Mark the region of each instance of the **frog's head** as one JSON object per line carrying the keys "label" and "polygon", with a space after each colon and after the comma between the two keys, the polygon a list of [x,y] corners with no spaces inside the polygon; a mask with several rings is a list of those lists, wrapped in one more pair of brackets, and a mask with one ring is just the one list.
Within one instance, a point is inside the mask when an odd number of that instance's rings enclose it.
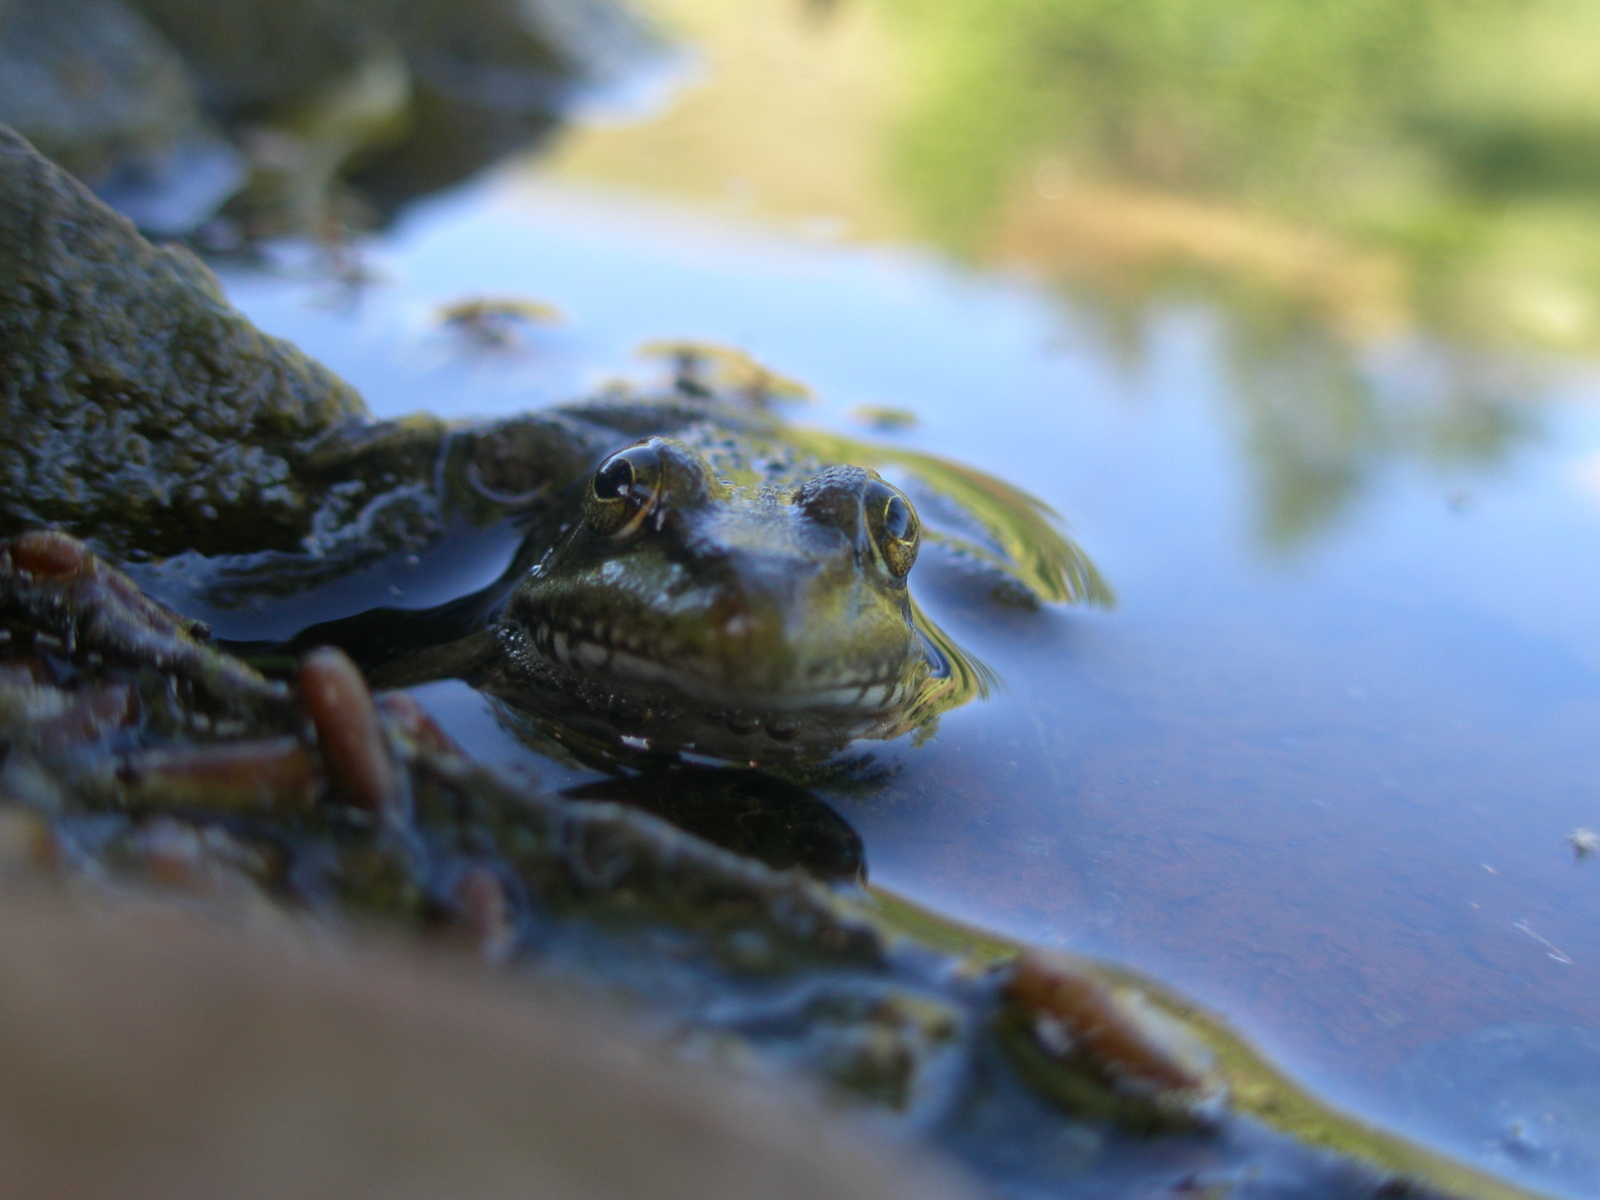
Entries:
{"label": "frog's head", "polygon": [[610,455],[587,480],[582,516],[516,589],[498,629],[513,670],[545,696],[559,695],[563,717],[604,716],[606,725],[656,746],[751,760],[838,747],[853,738],[889,736],[903,729],[916,699],[944,669],[938,653],[916,627],[906,581],[919,547],[919,519],[907,498],[872,471],[852,466],[829,467],[794,488],[733,486],[718,479],[704,457],[684,442],[657,436]]}

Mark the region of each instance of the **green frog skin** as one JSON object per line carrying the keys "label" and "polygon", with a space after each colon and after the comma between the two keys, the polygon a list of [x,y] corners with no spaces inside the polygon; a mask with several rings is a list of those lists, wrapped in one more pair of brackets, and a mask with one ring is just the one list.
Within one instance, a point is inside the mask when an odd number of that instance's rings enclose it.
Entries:
{"label": "green frog skin", "polygon": [[949,679],[950,664],[917,629],[906,583],[921,541],[918,518],[908,498],[868,468],[834,465],[812,472],[777,459],[753,464],[729,438],[709,439],[703,426],[697,444],[679,437],[651,437],[610,454],[583,487],[581,514],[518,583],[492,630],[501,655],[490,689],[517,700],[547,694],[646,743],[740,759],[763,759],[798,748],[818,748],[897,733],[927,693]]}

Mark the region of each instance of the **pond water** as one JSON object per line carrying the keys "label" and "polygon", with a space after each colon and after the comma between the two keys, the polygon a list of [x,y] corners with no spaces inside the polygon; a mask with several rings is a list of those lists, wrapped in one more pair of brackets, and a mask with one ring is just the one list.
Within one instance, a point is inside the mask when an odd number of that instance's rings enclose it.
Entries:
{"label": "pond water", "polygon": [[[1547,1194],[1600,1196],[1600,494],[1600,5],[1563,0],[641,0],[661,39],[606,0],[425,0],[241,5],[269,44],[201,4],[126,0],[98,36],[52,0],[0,0],[0,115],[154,232],[214,255],[231,300],[355,384],[378,416],[493,417],[586,396],[608,378],[663,379],[640,344],[680,339],[735,347],[816,391],[795,422],[956,459],[1027,489],[1058,512],[1117,594],[1108,607],[1017,607],[929,547],[911,582],[929,616],[1000,681],[992,695],[945,713],[933,735],[859,747],[870,769],[820,785],[683,770],[675,794],[651,776],[628,797],[712,837],[761,843],[763,829],[706,829],[707,811],[771,793],[807,815],[790,859],[1018,940],[1124,963],[1221,1015],[1317,1096]],[[229,639],[272,643],[327,615],[433,607],[490,585],[518,553],[518,533],[503,522],[301,595],[208,612],[180,558],[162,593]],[[1036,1098],[993,1108],[998,1123],[1035,1113],[1033,1133],[962,1127],[955,1148],[1013,1194],[1121,1194],[1212,1155],[1267,1166],[1261,1187],[1315,1192],[1300,1164],[1271,1178],[1281,1141],[1242,1121],[1233,1146],[1163,1147],[1130,1138],[1103,1161],[1054,1138],[1065,1127]],[[579,796],[617,797],[630,788],[532,749],[467,685],[446,680],[413,690],[469,751]],[[133,63],[165,71],[166,133],[100,145],[100,116],[131,121],[156,89]],[[441,320],[449,304],[508,300],[501,325]]]}
{"label": "pond water", "polygon": [[[872,881],[967,922],[1134,965],[1212,1007],[1323,1095],[1509,1175],[1575,1195],[1590,1194],[1600,1137],[1600,1096],[1576,1063],[1600,1060],[1600,861],[1578,857],[1567,835],[1600,824],[1600,615],[1600,377],[1582,368],[1473,366],[1421,336],[1374,345],[1355,362],[1367,410],[1352,433],[1323,345],[1311,331],[1241,369],[1232,317],[1199,304],[1152,305],[1139,322],[1134,355],[1097,312],[1033,282],[954,267],[931,252],[834,244],[550,177],[538,163],[519,163],[461,192],[421,204],[363,254],[372,282],[352,288],[286,272],[224,275],[231,298],[265,329],[288,336],[360,387],[378,413],[498,414],[575,395],[608,374],[650,371],[630,355],[646,339],[681,336],[735,344],[812,385],[821,399],[796,419],[863,435],[851,412],[864,404],[910,410],[918,424],[880,437],[967,461],[1029,489],[1062,513],[1118,592],[1112,610],[1002,609],[936,561],[919,572],[932,616],[1004,679],[995,697],[947,714],[932,742],[873,749],[895,771],[882,789],[826,797],[862,837]],[[437,305],[478,294],[531,296],[564,309],[566,323],[531,328],[507,346],[484,346],[436,324]],[[438,683],[418,693],[476,751],[570,783],[572,773],[519,747],[464,687]],[[1341,482],[1300,507],[1296,535],[1283,534],[1285,495],[1319,471]],[[1429,456],[1416,448],[1490,424],[1490,453]]]}
{"label": "pond water", "polygon": [[[354,90],[279,97],[281,112],[205,93],[242,193],[191,241],[224,257],[223,284],[240,309],[347,377],[379,415],[497,416],[579,397],[616,375],[660,379],[639,345],[676,338],[734,346],[816,390],[796,421],[962,460],[1031,491],[1059,512],[1117,593],[1110,608],[1008,608],[930,549],[912,581],[931,617],[1002,681],[992,696],[945,714],[933,738],[869,746],[873,785],[822,789],[812,833],[827,865],[974,926],[1127,964],[1213,1009],[1321,1097],[1528,1185],[1572,1197],[1600,1195],[1600,845],[1600,446],[1600,15],[1590,0],[1235,0],[652,0],[668,38],[624,37],[609,5],[547,2],[452,11],[451,23],[554,21],[606,69],[552,72],[546,44],[407,43],[404,69],[379,30]],[[315,602],[344,613],[380,606],[426,609],[491,583],[517,550],[504,525],[330,586]],[[440,681],[415,693],[473,753],[579,792],[596,777],[530,750],[467,685]],[[310,619],[302,601],[206,614],[222,638],[283,639]],[[502,336],[440,321],[443,306],[483,297],[551,305],[562,319],[510,320]],[[135,5],[203,61],[174,5]]]}

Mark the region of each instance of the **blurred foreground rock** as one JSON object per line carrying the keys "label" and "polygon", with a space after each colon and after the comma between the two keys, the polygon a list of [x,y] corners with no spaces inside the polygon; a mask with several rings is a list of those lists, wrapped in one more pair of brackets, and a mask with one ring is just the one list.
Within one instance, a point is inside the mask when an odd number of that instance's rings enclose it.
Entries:
{"label": "blurred foreground rock", "polygon": [[735,1200],[940,1200],[969,1194],[954,1182],[879,1145],[866,1145],[804,1105],[650,1053],[586,1004],[411,955],[314,944],[309,938],[252,934],[148,902],[90,903],[54,893],[11,891],[0,921],[0,1153],[8,1200],[272,1200],[287,1196],[433,1200],[523,1196],[551,1200]]}

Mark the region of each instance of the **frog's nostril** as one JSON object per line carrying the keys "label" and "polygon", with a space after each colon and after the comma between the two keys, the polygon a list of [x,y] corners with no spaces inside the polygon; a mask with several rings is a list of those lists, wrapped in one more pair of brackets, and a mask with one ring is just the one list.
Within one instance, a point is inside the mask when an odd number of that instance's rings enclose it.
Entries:
{"label": "frog's nostril", "polygon": [[[654,454],[662,501],[679,510],[693,508],[715,499],[726,497],[730,488],[717,478],[710,463],[698,450],[676,439],[656,436],[645,443]],[[627,479],[619,478],[616,482],[623,487],[630,485]]]}
{"label": "frog's nostril", "polygon": [[795,494],[794,500],[814,521],[840,530],[853,538],[859,530],[861,514],[861,497],[872,475],[867,470],[852,466],[835,466],[825,470],[806,482]]}

